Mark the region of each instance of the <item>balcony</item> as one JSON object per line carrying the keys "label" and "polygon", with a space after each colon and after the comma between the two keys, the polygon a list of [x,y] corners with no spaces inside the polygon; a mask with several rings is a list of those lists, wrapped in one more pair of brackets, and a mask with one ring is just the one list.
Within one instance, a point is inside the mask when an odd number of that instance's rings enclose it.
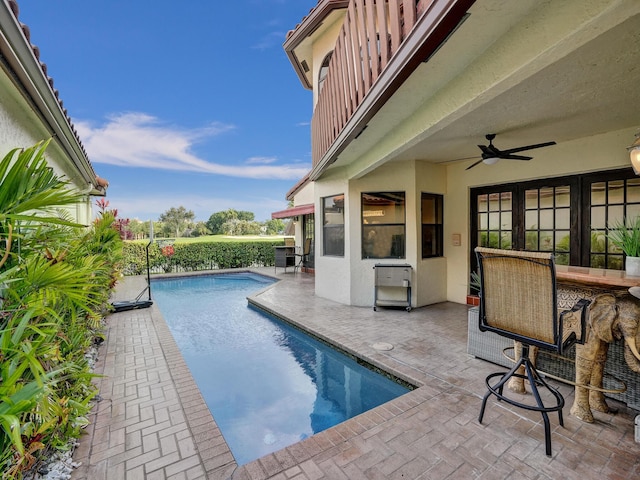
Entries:
{"label": "balcony", "polygon": [[346,13],[318,99],[312,119],[312,145],[313,173],[318,173],[333,162],[344,148],[362,132],[368,122],[420,64],[430,57],[465,18],[468,8],[473,4],[473,0],[419,0],[415,2],[404,0],[351,0],[348,4]]}

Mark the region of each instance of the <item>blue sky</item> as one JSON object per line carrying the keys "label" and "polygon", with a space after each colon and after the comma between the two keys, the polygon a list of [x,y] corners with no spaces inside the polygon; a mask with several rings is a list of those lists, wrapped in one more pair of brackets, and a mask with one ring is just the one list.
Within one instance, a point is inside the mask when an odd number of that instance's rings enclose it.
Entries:
{"label": "blue sky", "polygon": [[97,174],[110,182],[107,199],[123,218],[156,219],[169,208],[182,206],[195,212],[196,219],[206,221],[212,213],[232,208],[254,212],[258,221],[269,220],[271,212],[286,208],[285,193],[311,168],[310,123],[312,112],[312,93],[304,89],[281,47],[287,35],[316,4],[316,0],[59,0],[21,0],[19,20],[31,28],[31,42],[39,47],[43,61],[78,132]]}

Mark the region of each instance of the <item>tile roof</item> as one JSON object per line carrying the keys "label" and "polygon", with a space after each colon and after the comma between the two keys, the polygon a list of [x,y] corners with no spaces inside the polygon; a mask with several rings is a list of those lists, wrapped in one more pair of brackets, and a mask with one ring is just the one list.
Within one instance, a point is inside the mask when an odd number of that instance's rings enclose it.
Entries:
{"label": "tile roof", "polygon": [[68,124],[76,139],[84,155],[88,161],[88,156],[84,146],[81,141],[74,125],[67,111],[64,107],[63,102],[59,96],[59,91],[54,86],[54,79],[47,74],[47,65],[40,60],[40,48],[31,43],[31,33],[29,27],[25,24],[19,21],[19,8],[17,0],[8,0],[9,6],[14,16],[18,22],[21,28],[25,38],[32,50],[36,59],[37,60],[44,75],[47,80],[56,99],[59,104]]}

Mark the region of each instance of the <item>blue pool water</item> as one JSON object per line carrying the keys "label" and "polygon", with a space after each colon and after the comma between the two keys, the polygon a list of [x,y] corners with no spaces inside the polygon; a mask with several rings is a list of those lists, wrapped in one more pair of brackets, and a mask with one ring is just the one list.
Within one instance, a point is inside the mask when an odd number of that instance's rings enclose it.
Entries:
{"label": "blue pool water", "polygon": [[162,313],[207,404],[238,464],[242,465],[326,429],[405,393],[408,389],[360,365],[350,358],[292,327],[249,306],[246,297],[271,283],[272,279],[252,274],[223,274],[170,279],[154,280],[152,285],[153,297]]}

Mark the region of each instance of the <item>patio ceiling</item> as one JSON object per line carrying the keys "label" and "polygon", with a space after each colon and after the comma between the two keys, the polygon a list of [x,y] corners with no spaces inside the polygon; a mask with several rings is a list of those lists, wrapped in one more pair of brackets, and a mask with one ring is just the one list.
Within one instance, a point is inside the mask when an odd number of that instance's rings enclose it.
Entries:
{"label": "patio ceiling", "polygon": [[[434,121],[426,115],[424,124],[419,123],[430,102],[441,109],[449,90],[455,94],[452,85],[471,75],[490,77],[492,73],[482,69],[501,56],[526,28],[542,30],[545,25],[544,10],[553,2],[486,0],[479,0],[470,10],[471,15],[434,56],[420,66],[393,97],[368,124],[360,137],[349,144],[332,167],[344,166],[363,155],[385,136],[399,132],[406,140],[381,161],[419,159],[441,164],[480,155],[476,144],[486,144],[485,133],[497,133],[496,144],[502,149],[554,140],[560,142],[633,127],[640,127],[640,3],[631,1],[611,1],[612,6],[596,18],[582,25],[562,42],[552,45],[508,75],[495,74],[495,82],[454,108]],[[412,129],[411,137],[401,133]]]}

